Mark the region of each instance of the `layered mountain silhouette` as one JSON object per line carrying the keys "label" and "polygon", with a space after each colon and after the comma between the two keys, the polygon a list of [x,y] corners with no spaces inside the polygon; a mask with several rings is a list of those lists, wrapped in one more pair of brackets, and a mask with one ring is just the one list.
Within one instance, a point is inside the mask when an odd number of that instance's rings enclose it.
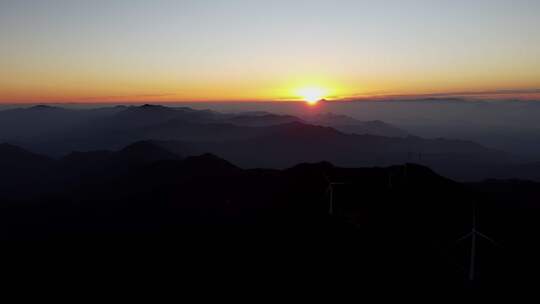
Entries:
{"label": "layered mountain silhouette", "polygon": [[508,156],[501,152],[489,149],[470,142],[454,140],[428,140],[416,137],[409,137],[405,138],[368,135],[346,134],[329,127],[311,125],[300,122],[293,122],[286,124],[273,126],[260,129],[258,135],[250,138],[212,142],[208,141],[162,141],[158,143],[166,148],[181,153],[185,148],[200,154],[209,151],[230,160],[243,167],[253,167],[284,168],[300,162],[308,162],[329,161],[342,166],[371,166],[375,165],[384,166],[412,161],[428,164],[439,172],[451,177],[467,179],[482,178],[486,168],[494,164],[508,162]]}
{"label": "layered mountain silhouette", "polygon": [[[534,241],[540,228],[537,203],[540,192],[538,183],[522,179],[540,180],[538,163],[521,163],[508,154],[469,141],[421,138],[381,121],[359,121],[350,117],[328,113],[303,116],[281,115],[265,112],[223,113],[207,110],[145,105],[78,110],[44,106],[0,111],[0,147],[0,239],[14,254],[5,261],[22,261],[29,267],[55,265],[43,273],[68,269],[78,261],[88,261],[89,268],[106,269],[125,263],[127,269],[160,268],[183,274],[189,281],[201,274],[224,274],[216,285],[248,286],[255,281],[273,286],[272,276],[289,275],[280,282],[303,282],[313,287],[337,285],[356,293],[358,286],[374,285],[387,290],[401,287],[426,289],[447,288],[454,290],[518,286],[534,277],[540,268],[537,257],[540,251]],[[478,229],[494,241],[482,239],[474,243],[474,267],[471,267],[472,239],[463,237],[473,229]],[[117,252],[119,259],[114,260],[103,252]],[[231,280],[231,273],[244,280]],[[476,182],[462,183],[449,178]]]}
{"label": "layered mountain silhouette", "polygon": [[324,113],[326,114],[311,115],[306,117],[305,120],[310,123],[319,125],[332,127],[340,131],[347,133],[352,133],[361,135],[365,134],[392,137],[406,137],[410,135],[409,133],[389,124],[379,120],[369,121],[360,121],[345,115],[338,115],[331,113]]}
{"label": "layered mountain silhouette", "polygon": [[0,140],[18,145],[34,151],[58,158],[75,151],[118,150],[136,141],[160,141],[160,145],[183,156],[200,154],[209,152],[230,160],[243,168],[257,167],[284,168],[300,162],[330,161],[341,166],[384,166],[412,161],[427,165],[445,176],[465,180],[474,180],[498,177],[521,177],[512,157],[502,152],[483,147],[472,142],[446,139],[425,139],[413,136],[398,128],[380,121],[360,121],[350,117],[330,113],[316,114],[300,117],[262,112],[224,113],[207,110],[196,110],[184,107],[175,108],[155,105],[122,106],[83,110],[76,110],[45,106],[0,111]]}

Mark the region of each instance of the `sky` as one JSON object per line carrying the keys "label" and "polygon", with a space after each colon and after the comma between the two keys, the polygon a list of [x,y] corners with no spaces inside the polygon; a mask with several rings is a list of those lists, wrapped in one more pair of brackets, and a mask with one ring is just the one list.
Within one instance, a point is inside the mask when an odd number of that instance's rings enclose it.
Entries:
{"label": "sky", "polygon": [[540,98],[540,1],[536,0],[394,0],[305,0],[212,0],[147,0],[92,0],[0,0],[0,103],[37,102],[199,101],[288,100],[305,97],[300,93],[313,88],[329,99],[356,99],[393,96],[461,96],[515,98]]}

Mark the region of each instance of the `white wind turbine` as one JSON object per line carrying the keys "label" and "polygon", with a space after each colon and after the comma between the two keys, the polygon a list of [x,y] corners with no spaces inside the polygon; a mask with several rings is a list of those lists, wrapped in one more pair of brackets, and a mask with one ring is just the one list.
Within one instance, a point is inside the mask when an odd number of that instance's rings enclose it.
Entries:
{"label": "white wind turbine", "polygon": [[471,249],[469,265],[469,275],[468,277],[470,281],[474,281],[476,270],[475,268],[476,266],[477,242],[480,237],[495,244],[497,243],[492,239],[481,232],[477,230],[476,202],[473,202],[473,211],[472,226],[472,230],[468,233],[456,241],[456,244],[470,238],[471,240]]}
{"label": "white wind turbine", "polygon": [[329,209],[328,211],[329,215],[333,215],[334,209],[334,187],[338,185],[342,185],[346,183],[342,182],[332,182],[325,174],[325,178],[328,183],[328,187],[326,191],[329,195]]}

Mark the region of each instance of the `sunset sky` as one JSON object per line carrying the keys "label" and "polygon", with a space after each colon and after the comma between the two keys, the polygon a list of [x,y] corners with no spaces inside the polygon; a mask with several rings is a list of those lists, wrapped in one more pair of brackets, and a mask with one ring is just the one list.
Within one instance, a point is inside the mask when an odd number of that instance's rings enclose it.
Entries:
{"label": "sunset sky", "polygon": [[359,0],[266,0],[179,0],[175,1],[103,0],[84,1],[74,0],[0,0],[0,102],[66,102],[283,100],[302,98],[299,93],[306,88],[319,88],[328,99],[361,98],[372,96],[430,95],[443,96],[455,95],[522,97],[536,98],[540,93],[540,0],[424,0],[394,0],[365,1]]}

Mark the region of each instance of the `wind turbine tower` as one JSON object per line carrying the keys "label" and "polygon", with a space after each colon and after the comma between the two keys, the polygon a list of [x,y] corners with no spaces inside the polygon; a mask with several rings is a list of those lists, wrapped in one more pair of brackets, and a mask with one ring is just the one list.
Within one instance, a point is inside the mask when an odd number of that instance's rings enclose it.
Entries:
{"label": "wind turbine tower", "polygon": [[328,187],[326,191],[328,193],[329,197],[329,207],[328,211],[329,215],[333,215],[334,211],[334,187],[338,185],[342,185],[346,183],[340,182],[332,182],[325,174],[325,178],[328,183]]}
{"label": "wind turbine tower", "polygon": [[497,243],[492,239],[481,232],[477,230],[477,221],[476,202],[474,202],[473,205],[472,226],[472,230],[457,241],[457,243],[464,241],[467,239],[471,239],[471,247],[469,265],[469,272],[468,277],[470,281],[474,281],[476,272],[477,248],[477,243],[479,239],[484,239],[489,241],[494,244]]}

